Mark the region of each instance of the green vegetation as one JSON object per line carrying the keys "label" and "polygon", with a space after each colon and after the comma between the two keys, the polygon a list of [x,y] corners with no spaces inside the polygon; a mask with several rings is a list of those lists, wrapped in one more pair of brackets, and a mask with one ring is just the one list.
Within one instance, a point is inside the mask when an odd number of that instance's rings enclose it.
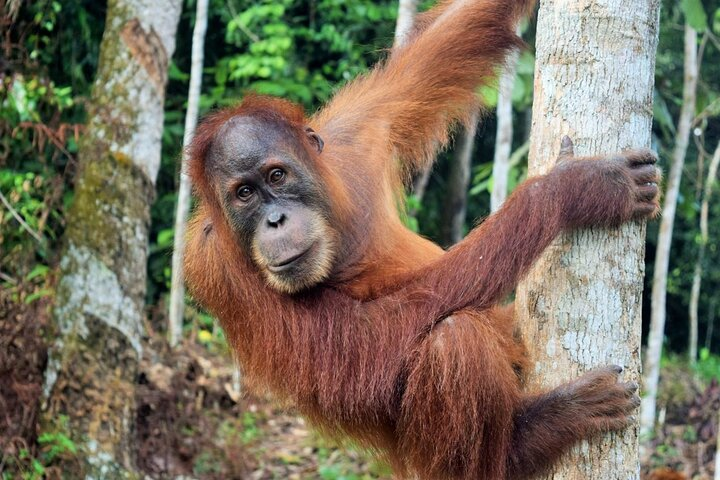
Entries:
{"label": "green vegetation", "polygon": [[2,480],[17,478],[13,470],[18,473],[23,480],[41,480],[50,474],[56,461],[61,459],[72,460],[78,453],[77,447],[71,439],[71,433],[68,428],[68,417],[59,415],[55,424],[47,430],[40,433],[37,439],[39,448],[37,454],[33,455],[27,447],[20,447],[15,456],[9,458],[7,462],[8,470],[2,474]]}
{"label": "green vegetation", "polygon": [[[106,10],[105,2],[86,0],[36,0],[7,3],[0,14],[10,27],[0,42],[4,56],[0,60],[0,275],[0,288],[28,319],[47,314],[47,302],[54,297],[55,274],[65,228],[65,214],[76,196],[77,151],[88,119],[86,107],[96,73]],[[237,101],[250,91],[290,98],[312,112],[338,88],[382,59],[392,43],[397,2],[388,0],[211,0],[201,107],[202,114]],[[700,244],[699,217],[702,187],[709,157],[720,141],[720,0],[664,0],[656,72],[653,143],[665,168],[674,144],[675,124],[682,102],[683,68],[683,24],[685,17],[699,31],[705,46],[698,94],[697,117],[684,174],[674,234],[668,291],[667,356],[664,361],[660,406],[690,405],[720,377],[720,247],[720,188],[710,206],[709,242],[705,253],[703,283],[699,306],[701,356],[694,366],[687,363],[688,311],[693,271]],[[389,469],[351,446],[346,449],[312,435],[303,438],[295,451],[280,452],[269,460],[265,445],[279,435],[269,423],[270,413],[216,406],[229,400],[221,395],[225,377],[212,404],[204,404],[204,384],[193,391],[192,401],[207,410],[213,441],[188,454],[192,472],[202,478],[218,478],[244,462],[255,465],[272,461],[292,466],[313,458],[315,463],[305,477],[329,480],[358,480],[389,477]],[[151,211],[150,254],[148,264],[147,312],[149,337],[164,335],[175,207],[190,65],[195,0],[186,0],[179,28],[176,52],[170,68],[163,137],[162,161]],[[65,417],[60,417],[55,425],[28,434],[29,442],[17,445],[1,460],[2,480],[48,478],[58,460],[71,461],[78,453]],[[490,109],[498,97],[492,89],[482,92],[489,106],[476,141],[467,222],[467,229],[489,212],[495,123]],[[521,54],[513,97],[515,120],[514,158],[509,187],[515,187],[526,176],[526,144],[533,88],[534,58],[530,51]],[[422,202],[411,196],[406,206],[418,216],[406,218],[410,227],[431,238],[439,238],[439,223],[450,154],[442,152]],[[229,357],[225,337],[215,321],[188,300],[185,330],[187,338],[206,355]],[[649,295],[658,225],[652,222],[648,228],[644,311],[649,313]],[[658,465],[680,455],[673,443],[659,441],[655,455]],[[196,438],[204,424],[188,422],[177,427],[184,438]],[[687,424],[679,437],[684,443],[702,439],[702,430]],[[235,459],[231,453],[240,450],[252,451],[252,459]],[[159,408],[182,405],[191,400],[173,398]],[[534,33],[532,25],[523,34],[532,47]],[[111,172],[98,170],[98,182]],[[6,311],[0,297],[0,321]],[[103,243],[102,232],[97,232],[96,243]]]}

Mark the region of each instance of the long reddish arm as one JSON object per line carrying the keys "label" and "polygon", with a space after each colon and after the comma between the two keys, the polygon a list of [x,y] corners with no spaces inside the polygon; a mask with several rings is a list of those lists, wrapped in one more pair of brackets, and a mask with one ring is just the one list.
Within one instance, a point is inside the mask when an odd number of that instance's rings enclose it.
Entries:
{"label": "long reddish arm", "polygon": [[651,151],[636,151],[613,160],[572,160],[562,163],[548,174],[528,180],[515,191],[501,209],[476,228],[461,242],[421,272],[415,272],[413,281],[394,295],[413,296],[415,292],[432,292],[427,315],[441,317],[466,307],[485,309],[498,304],[508,295],[539,256],[562,230],[594,226],[616,226],[629,220],[650,217],[658,211],[657,190],[658,173],[654,165],[656,158]]}

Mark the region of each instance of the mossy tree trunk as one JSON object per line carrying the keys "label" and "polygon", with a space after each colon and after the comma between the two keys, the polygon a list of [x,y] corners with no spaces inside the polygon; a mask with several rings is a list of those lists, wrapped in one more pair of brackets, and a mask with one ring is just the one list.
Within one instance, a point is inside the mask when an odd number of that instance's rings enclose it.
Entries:
{"label": "mossy tree trunk", "polygon": [[163,109],[168,64],[175,47],[175,36],[182,0],[110,0],[97,75],[88,109],[88,126],[79,148],[79,167],[73,204],[67,215],[67,227],[54,313],[57,331],[46,375],[44,417],[47,429],[61,414],[69,417],[69,426],[79,450],[81,472],[73,472],[73,476],[108,479],[137,477],[133,465],[134,388],[141,348],[148,248],[149,212],[160,162]]}
{"label": "mossy tree trunk", "polygon": [[[580,156],[613,153],[627,148],[649,147],[651,133],[655,56],[658,38],[660,0],[542,0],[538,17],[536,71],[529,170],[532,176],[550,170],[558,154],[562,135],[569,135],[576,143],[575,153]],[[640,380],[641,299],[644,270],[644,224],[632,223],[617,229],[590,229],[560,236],[547,250],[518,290],[516,309],[527,344],[533,348],[534,374],[533,383],[547,387],[556,385],[595,367],[616,363],[625,367],[625,380]],[[631,480],[640,478],[638,430],[637,426],[578,446],[566,461],[545,478],[557,480]]]}

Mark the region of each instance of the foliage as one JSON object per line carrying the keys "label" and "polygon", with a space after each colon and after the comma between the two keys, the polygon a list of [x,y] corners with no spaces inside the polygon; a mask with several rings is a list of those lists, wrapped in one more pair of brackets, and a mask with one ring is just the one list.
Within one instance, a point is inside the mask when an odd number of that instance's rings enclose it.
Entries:
{"label": "foliage", "polygon": [[[44,0],[36,2],[17,2],[20,9],[14,12],[9,8],[2,12],[4,22],[9,22],[13,14],[12,28],[3,37],[3,51],[11,53],[3,62],[5,68],[0,77],[0,192],[3,202],[0,208],[0,280],[4,287],[17,289],[17,294],[29,301],[50,293],[49,289],[42,287],[47,273],[56,260],[64,225],[63,210],[72,198],[71,185],[78,139],[84,120],[82,95],[88,95],[89,81],[95,70],[91,53],[96,51],[99,38],[92,37],[91,33],[101,34],[101,28],[89,26],[87,9],[77,1],[63,2]],[[83,32],[85,36],[77,36],[74,32]]]}
{"label": "foliage", "polygon": [[[21,448],[16,456],[10,459],[10,466],[17,470],[23,480],[41,480],[47,476],[55,463],[61,460],[73,460],[78,453],[78,447],[72,440],[68,425],[68,417],[61,415],[57,419],[54,425],[48,430],[40,433],[38,439],[39,453],[34,457],[28,448]],[[8,471],[1,476],[3,480],[14,478],[12,471]]]}
{"label": "foliage", "polygon": [[[0,76],[0,192],[11,208],[0,204],[0,288],[12,290],[16,301],[34,305],[40,297],[52,295],[53,272],[60,256],[65,210],[72,200],[78,139],[86,119],[85,104],[91,93],[105,19],[106,3],[87,0],[37,0],[18,2],[0,11],[3,26],[10,25],[0,42],[4,54]],[[393,36],[396,1],[346,0],[211,0],[201,104],[203,112],[236,102],[249,91],[282,96],[301,103],[311,113],[338,88],[383,58]],[[686,21],[699,31],[704,47],[695,126],[681,188],[668,283],[668,344],[673,352],[686,349],[688,306],[693,267],[698,253],[700,194],[710,155],[720,141],[720,0],[663,1],[654,101],[653,143],[666,167],[674,144],[675,125],[682,103],[683,65],[683,26]],[[147,302],[160,332],[164,327],[164,303],[170,283],[170,254],[189,76],[194,0],[187,0],[178,33],[176,51],[171,64],[166,105],[162,162],[153,205],[148,274]],[[720,301],[720,249],[720,201],[712,201],[710,215],[710,241],[706,250],[700,308],[701,356],[692,371],[703,383],[720,376],[720,325],[716,326]],[[467,225],[488,214],[493,179],[491,163],[495,128],[492,108],[498,94],[491,88],[482,92],[488,105],[475,146]],[[523,148],[527,138],[533,86],[534,60],[531,48],[521,54],[512,99],[515,118],[514,161],[509,179],[511,189],[527,175]],[[436,239],[450,154],[442,152],[422,203],[410,195],[406,206],[419,215],[406,218],[409,228]],[[24,478],[38,478],[59,457],[75,454],[60,428],[40,436],[38,455],[28,448],[13,460]],[[212,353],[227,353],[224,336],[212,318],[188,305],[186,335]],[[248,413],[220,431],[221,438],[249,445],[262,436],[263,419]],[[333,448],[320,446],[317,476],[328,479],[358,478]],[[223,460],[215,449],[196,456],[195,473],[210,476]],[[649,224],[645,309],[648,305],[657,225]],[[532,48],[535,32],[530,24],[522,36]],[[716,185],[716,199],[720,197],[720,185]],[[229,431],[240,432],[237,439]]]}
{"label": "foliage", "polygon": [[693,367],[697,375],[704,381],[708,383],[713,379],[720,380],[720,356],[711,354],[708,348],[704,348],[700,350],[699,358],[697,362]]}

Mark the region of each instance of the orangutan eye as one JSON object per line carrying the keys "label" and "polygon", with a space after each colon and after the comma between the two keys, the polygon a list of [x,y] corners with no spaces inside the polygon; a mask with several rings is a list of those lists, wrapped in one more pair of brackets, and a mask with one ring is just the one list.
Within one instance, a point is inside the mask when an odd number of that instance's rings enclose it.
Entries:
{"label": "orangutan eye", "polygon": [[242,185],[237,188],[236,193],[237,198],[241,200],[246,201],[251,197],[254,192],[254,190],[250,187],[246,185]]}
{"label": "orangutan eye", "polygon": [[285,172],[281,169],[280,168],[276,168],[272,170],[271,170],[269,174],[268,175],[268,182],[271,184],[277,184],[284,180],[285,176]]}

